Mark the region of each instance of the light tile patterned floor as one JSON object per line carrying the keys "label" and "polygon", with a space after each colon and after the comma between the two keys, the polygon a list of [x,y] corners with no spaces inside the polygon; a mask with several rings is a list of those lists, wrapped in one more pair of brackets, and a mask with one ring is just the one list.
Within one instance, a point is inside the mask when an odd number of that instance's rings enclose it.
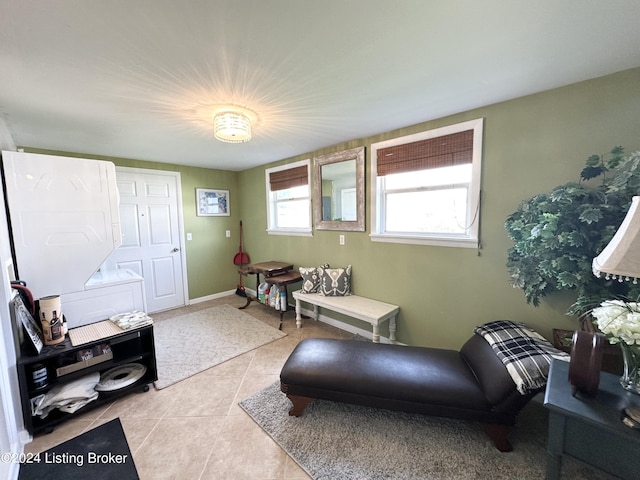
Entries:
{"label": "light tile patterned floor", "polygon": [[[286,337],[230,360],[162,390],[152,389],[145,393],[135,393],[82,415],[57,427],[53,433],[37,436],[32,443],[25,446],[26,452],[41,452],[114,418],[120,417],[141,480],[179,479],[199,480],[300,480],[309,478],[281,448],[237,406],[238,402],[278,380],[281,368],[295,345],[304,338],[316,337],[333,338],[351,338],[352,334],[319,322],[307,321],[301,330],[295,327],[294,312],[286,312],[283,327]],[[245,299],[234,294],[226,297],[151,315],[158,322],[171,317],[221,304],[243,306]],[[277,328],[279,323],[279,312],[252,302],[245,312]]]}

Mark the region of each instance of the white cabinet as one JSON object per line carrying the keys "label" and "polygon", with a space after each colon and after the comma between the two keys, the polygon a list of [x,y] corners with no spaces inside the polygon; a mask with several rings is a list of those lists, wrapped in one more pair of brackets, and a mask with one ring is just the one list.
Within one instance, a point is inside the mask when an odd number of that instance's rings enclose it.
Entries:
{"label": "white cabinet", "polygon": [[122,269],[106,273],[102,272],[96,273],[87,284],[85,290],[68,294],[62,294],[61,299],[63,311],[69,329],[107,319],[119,313],[130,312],[136,310],[146,312],[146,305],[143,278],[130,270]]}

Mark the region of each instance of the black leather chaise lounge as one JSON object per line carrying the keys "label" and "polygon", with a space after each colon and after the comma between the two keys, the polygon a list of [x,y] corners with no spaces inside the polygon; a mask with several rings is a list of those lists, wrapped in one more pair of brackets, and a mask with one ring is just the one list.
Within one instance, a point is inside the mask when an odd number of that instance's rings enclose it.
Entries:
{"label": "black leather chaise lounge", "polygon": [[294,404],[288,414],[300,417],[308,404],[315,399],[320,399],[429,415],[455,418],[482,422],[485,431],[499,450],[504,452],[513,450],[507,437],[515,423],[516,416],[532,397],[544,388],[543,384],[523,394],[517,388],[511,375],[488,341],[476,332],[463,346],[460,351],[433,348],[378,344],[353,340],[323,339],[305,339],[296,346],[281,370],[281,389]]}

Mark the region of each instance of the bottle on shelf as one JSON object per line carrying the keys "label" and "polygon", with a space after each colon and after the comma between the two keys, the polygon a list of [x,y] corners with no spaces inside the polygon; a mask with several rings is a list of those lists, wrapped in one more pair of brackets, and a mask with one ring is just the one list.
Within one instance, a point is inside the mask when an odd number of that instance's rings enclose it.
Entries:
{"label": "bottle on shelf", "polygon": [[50,323],[51,335],[51,342],[54,344],[60,343],[64,338],[62,320],[58,317],[56,309],[53,312],[53,317]]}
{"label": "bottle on shelf", "polygon": [[36,363],[32,367],[31,375],[32,373],[32,384],[34,389],[38,389],[46,387],[48,384],[48,379],[47,370],[44,364],[40,363]]}
{"label": "bottle on shelf", "polygon": [[43,333],[43,339],[45,344],[47,345],[51,344],[52,339],[51,334],[51,330],[50,323],[46,316],[45,312],[42,312],[41,324]]}
{"label": "bottle on shelf", "polygon": [[280,310],[282,311],[286,311],[287,309],[287,300],[286,291],[283,289],[280,293]]}
{"label": "bottle on shelf", "polygon": [[279,300],[277,303],[275,299],[279,299],[279,289],[277,285],[272,285],[270,290],[269,303],[268,303],[270,307],[275,308],[279,311]]}

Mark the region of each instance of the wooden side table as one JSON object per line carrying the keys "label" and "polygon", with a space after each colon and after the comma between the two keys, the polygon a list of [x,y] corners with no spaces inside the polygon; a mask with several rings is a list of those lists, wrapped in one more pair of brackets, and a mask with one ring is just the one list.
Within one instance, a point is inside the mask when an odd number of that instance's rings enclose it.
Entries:
{"label": "wooden side table", "polygon": [[568,378],[569,363],[555,359],[551,365],[544,400],[545,407],[549,409],[549,434],[547,452],[547,480],[561,479],[562,455],[569,455],[602,470],[624,479],[638,479],[640,472],[640,431],[626,426],[622,423],[623,410],[629,406],[640,407],[640,395],[626,391],[620,385],[619,376],[601,371],[599,389],[595,397],[587,397],[580,394],[573,396]]}
{"label": "wooden side table", "polygon": [[[239,269],[239,273],[246,276],[251,275],[256,275],[256,293],[258,292],[260,281],[260,275],[263,275],[265,282],[271,285],[276,285],[284,290],[285,295],[288,299],[287,285],[302,281],[302,278],[298,271],[295,271],[293,264],[276,261],[265,262],[248,265],[244,268]],[[246,309],[252,301],[259,301],[256,297],[247,295],[247,299],[246,304],[238,309]],[[282,329],[283,316],[285,312],[289,310],[289,305],[287,300],[285,310],[280,310],[280,322],[279,329]]]}

